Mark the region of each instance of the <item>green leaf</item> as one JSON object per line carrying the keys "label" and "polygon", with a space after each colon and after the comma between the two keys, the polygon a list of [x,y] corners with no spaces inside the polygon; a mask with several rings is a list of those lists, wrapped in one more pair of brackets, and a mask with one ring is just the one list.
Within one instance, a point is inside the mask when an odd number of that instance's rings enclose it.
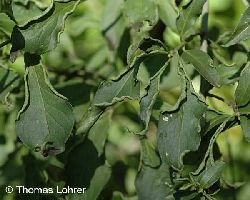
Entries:
{"label": "green leaf", "polygon": [[91,129],[87,138],[80,144],[70,152],[68,162],[66,166],[67,176],[67,184],[73,186],[82,187],[86,187],[87,189],[83,195],[75,194],[70,195],[69,198],[71,200],[78,200],[82,199],[87,200],[94,200],[98,197],[102,190],[109,180],[111,175],[111,169],[105,162],[103,154],[104,154],[104,148],[105,142],[108,136],[110,121],[111,113],[108,112],[101,117],[94,125]]}
{"label": "green leaf", "polygon": [[231,36],[229,40],[224,46],[227,47],[231,46],[249,38],[250,36],[250,7],[248,7],[245,11],[241,17],[241,18],[237,26],[234,31],[234,32]]}
{"label": "green leaf", "polygon": [[90,141],[87,137],[83,142],[78,145],[70,152],[68,156],[68,160],[65,168],[66,172],[66,184],[72,187],[84,187],[89,188],[92,179],[94,175],[97,168],[105,163],[105,160],[103,156],[104,155],[98,156],[98,152],[95,146],[94,141]]}
{"label": "green leaf", "polygon": [[19,50],[23,50],[31,54],[37,54],[39,55],[48,52],[56,47],[59,40],[59,37],[62,32],[64,28],[64,22],[67,16],[73,12],[76,6],[80,1],[78,0],[77,1],[59,2],[54,2],[54,5],[48,13],[44,16],[38,19],[33,21],[24,27],[15,27],[13,31],[11,39],[12,41],[12,47],[11,52],[15,52]]}
{"label": "green leaf", "polygon": [[77,134],[86,134],[99,118],[103,113],[104,111],[105,110],[101,108],[93,105],[91,105],[87,112],[86,112],[82,118],[79,123],[79,126],[77,130]]}
{"label": "green leaf", "polygon": [[239,74],[241,69],[239,67],[235,66],[226,66],[222,64],[220,65],[218,65],[217,68],[216,68],[221,80],[220,83],[221,85],[225,85],[232,84],[236,82],[238,78],[238,74]]}
{"label": "green leaf", "polygon": [[97,168],[93,177],[91,181],[89,189],[88,188],[86,192],[84,195],[83,199],[86,200],[96,200],[105,186],[108,182],[111,176],[111,168],[106,164]]}
{"label": "green leaf", "polygon": [[218,72],[216,68],[213,65],[213,61],[209,56],[209,55],[200,50],[196,49],[192,49],[194,50],[187,50],[183,52],[182,57],[185,62],[190,63],[191,63],[200,74],[201,75],[211,84],[214,86],[219,87],[220,87],[221,83],[220,77]]}
{"label": "green leaf", "polygon": [[3,31],[6,35],[10,36],[12,32],[12,30],[15,25],[14,21],[13,21],[4,13],[0,13],[0,31]]}
{"label": "green leaf", "polygon": [[45,71],[41,65],[36,66],[28,67],[25,74],[26,90],[25,101],[24,105],[22,109],[19,113],[18,118],[16,122],[16,127],[18,135],[24,144],[33,149],[41,150],[44,155],[49,153],[53,154],[53,151],[58,152],[62,152],[64,149],[64,145],[72,131],[74,123],[74,118],[72,108],[68,102],[66,98],[56,92],[52,87],[49,82]]}
{"label": "green leaf", "polygon": [[111,168],[105,164],[97,168],[91,181],[90,186],[85,192],[84,194],[75,194],[69,195],[69,200],[96,200],[105,186],[108,182],[111,176]]}
{"label": "green leaf", "polygon": [[202,189],[207,189],[213,185],[216,181],[218,181],[222,174],[223,170],[225,166],[225,163],[221,161],[217,161],[212,165],[210,166],[206,169],[197,177],[195,177],[195,181],[197,181],[199,185]]}
{"label": "green leaf", "polygon": [[[41,10],[35,3],[30,1],[25,5],[18,3],[20,2],[16,3],[14,0],[12,3],[12,5],[13,15],[16,21],[19,26],[23,26],[30,22],[31,21],[38,19],[42,16],[46,14],[51,8],[49,8],[45,11]],[[53,6],[53,4],[50,5]]]}
{"label": "green leaf", "polygon": [[230,116],[223,113],[219,113],[213,110],[207,110],[205,119],[206,121],[206,126],[204,131],[204,135],[208,133],[211,130],[221,124],[226,120],[229,118],[230,118]]}
{"label": "green leaf", "polygon": [[138,174],[136,180],[135,184],[139,200],[164,200],[162,199],[174,200],[173,194],[174,192],[171,183],[170,170],[168,165],[164,163],[159,167],[157,168],[152,168],[143,165],[142,168]]}
{"label": "green leaf", "polygon": [[139,98],[140,87],[139,83],[135,78],[136,69],[133,67],[128,70],[124,73],[117,79],[116,80],[103,82],[97,91],[94,98],[93,103],[96,106],[108,106],[112,105],[117,102],[121,101],[125,99],[135,99]]}
{"label": "green leaf", "polygon": [[177,27],[180,35],[183,40],[184,40],[192,34],[194,34],[194,29],[195,31],[194,25],[198,17],[201,13],[202,12],[202,8],[206,0],[192,0],[190,4],[189,4],[187,8],[183,8],[183,9],[180,13],[180,15],[178,19],[177,20]]}
{"label": "green leaf", "polygon": [[158,11],[157,6],[154,0],[135,0],[137,1],[131,0],[126,0],[124,6],[124,14],[130,24],[135,26],[136,25],[141,26],[143,22],[147,21],[150,25],[154,25],[157,22],[158,18]]}
{"label": "green leaf", "polygon": [[171,0],[158,0],[157,2],[159,10],[159,16],[162,21],[174,31],[177,31],[177,27],[176,23],[178,16],[177,9],[176,9],[173,1]]}
{"label": "green leaf", "polygon": [[206,110],[206,105],[198,99],[196,95],[190,91],[190,87],[188,85],[187,90],[186,99],[182,103],[178,109],[172,112],[166,112],[161,115],[159,120],[157,137],[158,147],[160,154],[162,160],[165,160],[167,155],[169,158],[170,164],[177,169],[181,169],[183,165],[182,158],[184,154],[190,151],[195,151],[198,149],[201,139],[199,134],[200,130],[200,121],[202,117]]}
{"label": "green leaf", "polygon": [[0,67],[0,101],[4,101],[6,95],[12,90],[16,87],[18,86],[19,82],[19,76],[17,74],[10,70],[3,68]]}
{"label": "green leaf", "polygon": [[108,136],[108,133],[111,121],[111,114],[110,112],[106,112],[104,115],[103,114],[91,129],[88,135],[89,140],[93,141],[93,143],[98,152],[98,156],[101,156],[103,153],[106,140]]}
{"label": "green leaf", "polygon": [[166,67],[162,67],[162,69],[161,69],[151,78],[150,83],[147,88],[146,87],[147,93],[141,98],[140,105],[140,117],[142,122],[144,126],[144,128],[142,132],[139,134],[143,134],[147,131],[153,106],[155,102],[159,92],[159,88],[160,80],[162,74],[165,68]]}
{"label": "green leaf", "polygon": [[[122,18],[122,9],[124,2],[123,0],[108,0],[105,7],[101,23],[102,29],[103,32],[109,43],[109,47],[111,50],[115,50],[119,47],[121,39],[125,30],[126,26],[125,21],[123,16]],[[109,11],[112,10],[112,12]]]}
{"label": "green leaf", "polygon": [[145,166],[154,167],[158,167],[160,164],[160,159],[157,153],[156,152],[155,148],[153,146],[148,140],[149,139],[144,138],[140,140],[141,144],[141,147],[142,161]]}
{"label": "green leaf", "polygon": [[240,123],[242,130],[243,133],[247,141],[250,142],[250,120],[248,116],[240,116]]}
{"label": "green leaf", "polygon": [[[87,187],[89,186],[92,177],[97,167],[103,165],[105,160],[103,156],[104,150],[104,145],[108,136],[108,133],[110,125],[110,119],[112,113],[108,112],[103,115],[100,118],[93,126],[90,131],[87,138],[77,145],[70,153],[68,157],[68,161],[66,169],[67,173],[67,183],[72,186]],[[89,162],[84,162],[87,160]]]}
{"label": "green leaf", "polygon": [[9,0],[1,0],[0,3],[0,13],[5,13],[9,16],[12,17],[12,16],[11,1]]}
{"label": "green leaf", "polygon": [[250,65],[249,62],[243,70],[240,77],[238,86],[235,92],[235,100],[238,106],[244,106],[250,102],[250,95],[249,97],[250,89],[250,78],[249,80],[250,74]]}

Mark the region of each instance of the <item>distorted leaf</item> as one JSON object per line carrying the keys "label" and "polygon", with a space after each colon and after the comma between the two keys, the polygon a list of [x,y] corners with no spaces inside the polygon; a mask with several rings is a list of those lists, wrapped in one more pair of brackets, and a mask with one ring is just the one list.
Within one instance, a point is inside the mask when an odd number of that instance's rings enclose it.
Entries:
{"label": "distorted leaf", "polygon": [[157,97],[159,90],[160,79],[161,75],[165,68],[164,66],[160,71],[151,78],[150,83],[147,88],[146,87],[147,93],[141,98],[140,105],[140,117],[143,123],[144,127],[143,131],[140,133],[142,134],[146,131],[147,131],[153,106]]}
{"label": "distorted leaf", "polygon": [[135,78],[135,70],[137,70],[133,67],[121,75],[118,79],[111,81],[103,82],[97,91],[94,98],[93,103],[96,106],[108,106],[120,101],[124,100],[125,98],[130,99],[135,99],[139,98],[139,83]]}
{"label": "distorted leaf", "polygon": [[162,114],[159,121],[158,128],[157,139],[158,147],[162,160],[166,159],[166,156],[169,156],[169,160],[171,165],[180,170],[183,166],[182,158],[184,154],[190,151],[194,151],[198,149],[201,140],[199,132],[200,132],[200,121],[203,115],[206,110],[206,105],[198,99],[198,97],[190,91],[190,85],[187,88],[186,100],[185,98],[178,109],[172,112],[167,112]]}

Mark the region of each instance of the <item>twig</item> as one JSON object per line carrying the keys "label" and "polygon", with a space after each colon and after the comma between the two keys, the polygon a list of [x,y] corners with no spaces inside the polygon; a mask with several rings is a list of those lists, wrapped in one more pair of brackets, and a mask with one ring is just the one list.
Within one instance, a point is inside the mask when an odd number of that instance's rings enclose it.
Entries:
{"label": "twig", "polygon": [[[208,24],[209,6],[209,0],[207,0],[204,5],[203,7],[202,14],[201,33],[201,46],[200,48],[203,52],[207,53],[208,49]],[[202,93],[205,97],[207,95],[209,87],[209,85],[205,79],[201,76],[200,89],[201,95]]]}
{"label": "twig", "polygon": [[1,48],[10,43],[11,42],[10,38],[9,40],[5,41],[4,42],[0,44],[0,48]]}
{"label": "twig", "polygon": [[208,48],[208,22],[209,6],[209,0],[207,0],[204,5],[203,8],[202,12],[202,16],[201,33],[202,41],[200,49],[205,52],[207,52]]}

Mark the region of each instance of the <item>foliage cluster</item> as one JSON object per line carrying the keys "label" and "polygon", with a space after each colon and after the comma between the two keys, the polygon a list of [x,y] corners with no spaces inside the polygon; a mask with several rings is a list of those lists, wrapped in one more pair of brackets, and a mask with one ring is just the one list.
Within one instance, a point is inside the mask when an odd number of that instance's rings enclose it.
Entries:
{"label": "foliage cluster", "polygon": [[[250,195],[249,151],[250,127],[250,64],[249,59],[250,39],[250,9],[248,0],[91,0],[87,1],[75,0],[0,0],[0,102],[0,198],[4,200],[11,199],[29,199],[90,200],[101,199],[124,200],[169,200],[208,199],[247,200]],[[80,194],[6,194],[4,188],[8,185],[24,185],[28,187],[86,187],[86,193]]]}

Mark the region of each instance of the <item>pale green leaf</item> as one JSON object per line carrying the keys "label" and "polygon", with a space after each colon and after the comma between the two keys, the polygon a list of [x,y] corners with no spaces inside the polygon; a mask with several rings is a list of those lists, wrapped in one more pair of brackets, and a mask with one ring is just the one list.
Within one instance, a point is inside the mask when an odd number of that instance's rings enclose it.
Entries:
{"label": "pale green leaf", "polygon": [[40,150],[46,155],[48,153],[53,153],[53,150],[60,152],[64,151],[64,145],[72,131],[74,123],[74,118],[72,108],[66,98],[58,94],[52,87],[49,83],[45,71],[41,65],[29,67],[26,70],[25,80],[26,82],[26,92],[25,103],[23,108],[20,112],[18,118],[16,122],[16,127],[18,135],[24,144],[33,149]]}
{"label": "pale green leaf", "polygon": [[173,1],[171,0],[157,0],[157,2],[159,9],[159,16],[162,21],[174,31],[178,31],[177,30],[176,22],[178,17],[177,9],[176,9]]}

